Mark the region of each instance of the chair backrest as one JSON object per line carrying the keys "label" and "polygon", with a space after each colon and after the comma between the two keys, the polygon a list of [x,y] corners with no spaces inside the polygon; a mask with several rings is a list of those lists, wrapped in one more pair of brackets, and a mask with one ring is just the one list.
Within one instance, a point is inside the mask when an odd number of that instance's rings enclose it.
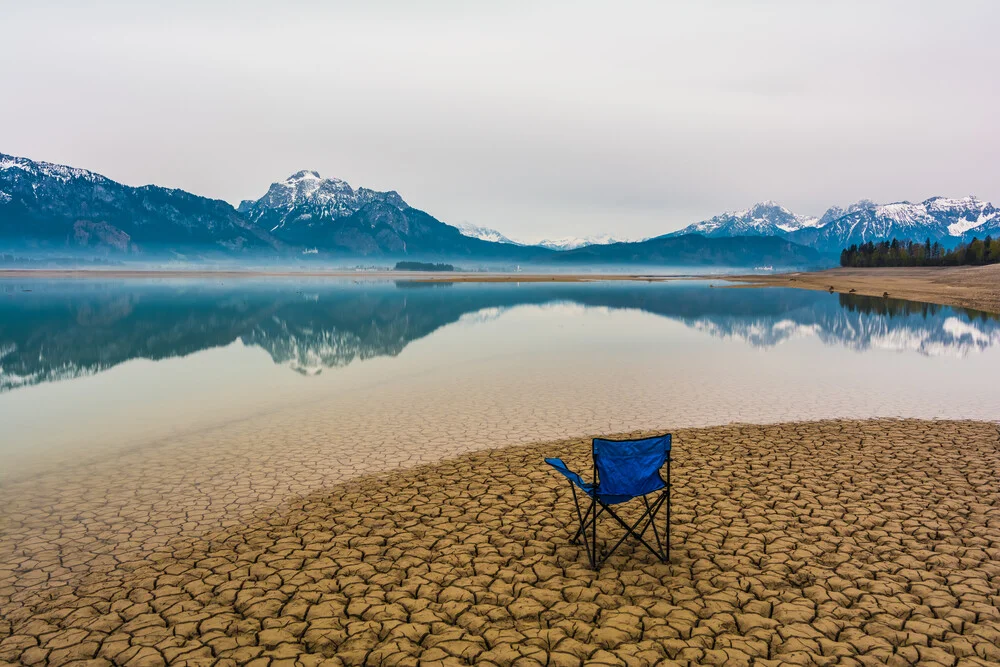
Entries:
{"label": "chair backrest", "polygon": [[615,440],[593,439],[593,456],[601,495],[639,496],[664,487],[665,483],[659,472],[669,456],[671,445],[671,434],[666,434],[635,440]]}

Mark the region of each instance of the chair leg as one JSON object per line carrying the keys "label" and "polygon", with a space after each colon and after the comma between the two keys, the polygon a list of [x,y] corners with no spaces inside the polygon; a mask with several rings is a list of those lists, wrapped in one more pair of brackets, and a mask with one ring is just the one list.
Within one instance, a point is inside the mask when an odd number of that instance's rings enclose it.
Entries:
{"label": "chair leg", "polygon": [[597,507],[599,501],[597,499],[597,495],[595,492],[594,497],[594,505],[593,520],[591,532],[592,546],[590,553],[591,557],[591,567],[596,570],[603,561],[603,559],[599,560],[597,552],[597,518],[598,514]]}
{"label": "chair leg", "polygon": [[[611,549],[606,552],[605,559],[613,553],[630,535],[636,538],[639,542],[662,560],[662,553],[660,552],[646,541],[642,533],[636,532],[636,530],[641,523],[649,517],[650,511],[644,512],[635,523],[630,526],[616,513],[610,507],[604,506],[607,511],[621,526],[625,528],[626,532]],[[652,506],[653,514],[661,504],[659,501]]]}
{"label": "chair leg", "polygon": [[666,534],[665,538],[666,544],[666,556],[668,562],[670,558],[671,532],[671,500],[672,482],[670,472],[671,458],[668,454],[667,461],[666,514]]}
{"label": "chair leg", "polygon": [[643,500],[647,508],[648,520],[639,531],[639,536],[645,536],[645,533],[651,528],[656,542],[657,548],[656,554],[661,561],[666,561],[668,557],[665,553],[662,540],[656,525],[656,519],[657,515],[664,504],[665,496],[661,493],[651,505],[645,496]]}
{"label": "chair leg", "polygon": [[576,532],[570,541],[575,544],[580,544],[580,537],[583,531],[584,521],[589,520],[590,507],[588,507],[586,511],[581,515],[583,516],[578,516],[578,523]]}
{"label": "chair leg", "polygon": [[[594,560],[594,556],[588,543],[587,544],[586,534],[584,530],[587,518],[596,505],[596,501],[592,498],[591,504],[586,513],[582,513],[580,509],[579,500],[575,487],[571,481],[570,485],[579,522],[581,526],[577,532],[577,537],[583,532],[584,545],[587,552],[588,560],[593,566]],[[574,543],[577,539],[576,535],[573,539]],[[596,518],[596,510],[595,512],[595,520]]]}
{"label": "chair leg", "polygon": [[[577,531],[571,541],[574,543],[579,543],[581,536],[585,535],[585,524],[582,520]],[[583,516],[585,520],[589,520],[590,511],[594,509],[595,503],[592,501],[590,506],[587,511]],[[603,508],[598,509],[598,518],[603,511]]]}
{"label": "chair leg", "polygon": [[[577,543],[582,539],[590,566],[596,569],[612,555],[630,535],[634,537],[644,546],[656,555],[661,562],[668,562],[670,555],[670,489],[669,484],[663,493],[651,505],[646,497],[642,497],[646,511],[630,526],[608,506],[592,498],[586,511],[582,511],[579,504],[579,497],[573,484],[570,484],[579,523],[579,527],[570,542]],[[609,550],[602,550],[604,554],[598,555],[597,534],[597,518],[606,511],[627,531]],[[666,535],[662,540],[656,525],[656,514],[666,504]],[[651,526],[656,543],[656,549],[645,539],[645,534]],[[643,521],[647,523],[639,528]],[[587,529],[589,524],[589,536]],[[664,551],[664,539],[666,544]]]}
{"label": "chair leg", "polygon": [[637,537],[642,538],[649,529],[652,528],[657,544],[658,549],[655,553],[661,562],[666,562],[669,558],[669,554],[663,550],[663,545],[656,524],[656,516],[665,503],[665,494],[662,492],[652,504],[649,512],[649,516],[645,523],[639,531]]}
{"label": "chair leg", "polygon": [[651,508],[647,497],[643,495],[643,501],[648,513],[650,517],[648,522],[639,533],[644,535],[646,530],[651,527],[653,531],[659,554],[662,560],[663,547],[655,522],[656,514],[659,508],[658,505],[663,505],[659,498],[654,502],[654,506],[657,506],[655,511]]}

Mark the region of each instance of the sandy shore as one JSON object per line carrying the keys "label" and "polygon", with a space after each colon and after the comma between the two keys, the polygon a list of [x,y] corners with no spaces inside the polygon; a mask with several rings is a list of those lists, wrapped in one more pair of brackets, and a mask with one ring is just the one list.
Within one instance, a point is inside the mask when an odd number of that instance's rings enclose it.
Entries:
{"label": "sandy shore", "polygon": [[[0,660],[15,664],[63,664],[80,659],[99,664],[338,664],[651,665],[663,660],[684,664],[994,664],[1000,661],[1000,438],[995,423],[896,420],[838,421],[677,429],[675,435],[673,551],[668,565],[627,544],[599,573],[588,570],[583,549],[569,543],[572,503],[566,482],[541,464],[541,457],[555,455],[585,469],[590,445],[582,439],[491,449],[385,474],[349,478],[284,502],[258,497],[254,513],[219,515],[211,520],[195,498],[213,496],[236,508],[251,488],[254,461],[244,460],[239,474],[187,488],[169,475],[142,474],[144,485],[117,504],[107,502],[128,472],[100,495],[85,467],[74,484],[90,490],[74,495],[72,478],[61,478],[49,504],[37,497],[7,507],[0,522]],[[149,512],[161,498],[170,512]]]}
{"label": "sandy shore", "polygon": [[725,279],[743,283],[747,286],[776,286],[851,293],[880,297],[886,292],[893,298],[963,307],[1000,314],[1000,264],[979,267],[940,267],[863,269],[843,268],[817,272],[729,277]]}

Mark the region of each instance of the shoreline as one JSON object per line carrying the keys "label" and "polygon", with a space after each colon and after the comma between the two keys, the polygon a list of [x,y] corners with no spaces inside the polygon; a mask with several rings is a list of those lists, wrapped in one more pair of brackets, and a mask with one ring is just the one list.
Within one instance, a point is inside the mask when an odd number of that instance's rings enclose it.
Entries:
{"label": "shoreline", "polygon": [[332,271],[138,270],[120,270],[0,269],[0,279],[202,279],[319,278],[421,282],[498,283],[586,282],[608,281],[663,282],[682,280],[702,280],[725,281],[728,288],[779,287],[825,291],[881,297],[886,293],[892,298],[966,308],[1000,315],[1000,264],[974,267],[859,268],[840,268],[811,272],[795,272],[765,275],[751,274],[704,274],[588,273],[514,273],[458,272]]}
{"label": "shoreline", "polygon": [[[255,512],[207,519],[185,509],[182,485],[137,471],[102,481],[110,486],[142,485],[144,497],[163,503],[167,515],[122,492],[123,508],[107,507],[108,497],[86,493],[75,503],[17,502],[0,538],[0,661],[33,663],[38,656],[58,662],[74,657],[161,662],[192,658],[249,660],[291,658],[308,665],[329,657],[346,664],[397,659],[509,664],[519,659],[549,664],[618,663],[653,664],[666,658],[684,664],[842,658],[986,664],[1000,660],[1000,584],[997,580],[1000,539],[1000,432],[995,422],[898,419],[834,420],[674,428],[672,551],[667,565],[628,542],[598,573],[588,569],[582,547],[571,543],[573,501],[564,479],[541,463],[542,456],[560,456],[575,470],[589,470],[589,437],[513,444],[332,482],[298,497],[258,499]],[[212,492],[228,500],[253,491],[242,479],[260,474],[251,458],[245,471]],[[615,539],[620,531],[602,522],[602,539]],[[95,484],[89,470],[73,473]]]}
{"label": "shoreline", "polygon": [[1000,264],[981,266],[942,267],[840,268],[814,272],[799,272],[765,275],[717,276],[734,284],[729,287],[786,287],[881,297],[886,293],[892,298],[972,309],[1000,315]]}
{"label": "shoreline", "polygon": [[[309,278],[343,278],[389,280],[404,280],[414,282],[551,282],[628,281],[661,281],[698,278],[689,274],[679,274],[573,273],[514,273],[387,271],[303,271],[167,270],[31,269],[0,269],[0,279],[21,278],[84,279],[111,279],[134,278],[152,279],[165,278],[229,278],[233,279],[302,277]],[[718,277],[706,275],[706,279]]]}

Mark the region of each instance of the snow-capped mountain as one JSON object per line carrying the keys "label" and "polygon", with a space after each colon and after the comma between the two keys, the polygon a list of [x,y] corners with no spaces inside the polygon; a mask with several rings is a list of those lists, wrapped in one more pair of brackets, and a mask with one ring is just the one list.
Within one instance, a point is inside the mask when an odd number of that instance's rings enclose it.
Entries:
{"label": "snow-capped mountain", "polygon": [[9,248],[137,254],[166,253],[229,253],[261,250],[272,251],[281,246],[273,237],[251,225],[226,202],[198,196],[181,190],[149,185],[138,187],[128,186],[88,170],[0,154],[0,241]]}
{"label": "snow-capped mountain", "polygon": [[930,239],[950,246],[976,236],[983,237],[989,234],[1000,234],[1000,210],[990,203],[971,196],[960,199],[933,197],[920,203],[901,202],[860,207],[828,222],[812,234],[793,234],[788,237],[795,241],[812,245],[825,252],[836,252],[851,245],[893,239],[919,241]]}
{"label": "snow-capped mountain", "polygon": [[607,234],[600,234],[591,236],[579,237],[565,237],[541,240],[535,244],[542,247],[558,251],[575,249],[595,245],[607,245],[617,243],[646,240],[644,239],[629,239],[622,237],[617,237]]}
{"label": "snow-capped mountain", "polygon": [[631,239],[604,234],[581,237],[563,237],[543,240],[533,243],[524,243],[514,240],[494,229],[465,223],[456,226],[465,235],[471,237],[498,243],[503,243],[524,246],[530,245],[558,251],[571,250],[594,245],[601,245],[646,240],[644,239]]}
{"label": "snow-capped mountain", "polygon": [[[562,252],[579,253],[566,259],[583,262],[612,256],[624,263],[657,263],[674,261],[659,244],[647,245],[610,234],[547,239],[534,244],[520,243],[494,229],[465,224],[456,228],[410,206],[397,192],[355,188],[343,180],[304,170],[271,185],[260,199],[243,201],[237,210],[227,203],[156,185],[129,187],[92,171],[0,154],[0,249],[20,251],[78,251],[93,254],[129,254],[194,258],[262,253],[293,257],[370,256],[515,262],[562,260]],[[763,201],[745,210],[720,214],[663,237],[693,234],[719,238],[770,236],[825,252],[824,262],[849,245],[892,239],[922,241],[928,238],[948,246],[989,235],[1000,236],[1000,208],[972,196],[959,199],[933,197],[920,203],[900,202],[879,205],[864,199],[845,208],[833,206],[820,217],[796,214],[775,202]],[[712,263],[724,263],[706,247],[691,252]]]}
{"label": "snow-capped mountain", "polygon": [[950,245],[991,234],[1000,234],[1000,209],[971,195],[961,199],[934,197],[920,203],[901,202],[879,205],[865,198],[845,208],[833,205],[820,218],[795,214],[779,204],[770,201],[759,203],[746,210],[722,214],[688,226],[667,236],[695,233],[710,237],[763,236],[780,236],[800,244],[811,246],[823,252],[835,253],[852,244],[893,239],[922,241],[928,238]]}
{"label": "snow-capped mountain", "polygon": [[273,183],[263,197],[256,200],[244,200],[237,209],[255,223],[266,227],[274,223],[269,229],[273,234],[287,226],[322,219],[334,220],[352,215],[368,204],[381,201],[398,209],[408,208],[406,202],[394,191],[381,192],[362,187],[355,190],[346,181],[336,178],[322,178],[317,171],[302,170],[282,181]]}
{"label": "snow-capped mountain", "polygon": [[314,171],[301,171],[270,186],[261,198],[242,202],[238,210],[224,201],[200,197],[180,190],[153,186],[131,187],[87,170],[0,154],[0,251],[132,255],[193,259],[239,256],[314,258],[371,256],[507,262],[524,262],[552,254],[549,250],[470,238],[423,211],[410,207],[396,192],[354,187],[340,179],[324,178]]}
{"label": "snow-capped mountain", "polygon": [[305,170],[272,184],[261,199],[243,201],[238,209],[250,222],[290,245],[332,254],[346,255],[441,258],[507,259],[524,261],[538,255],[543,251],[463,234],[457,227],[443,223],[425,212],[412,207],[395,191],[378,191],[362,187],[356,189],[342,179],[321,177],[318,172]]}
{"label": "snow-capped mountain", "polygon": [[670,235],[678,235],[694,233],[710,237],[731,236],[782,236],[801,229],[815,227],[821,223],[819,218],[794,214],[784,207],[772,201],[763,201],[745,210],[724,213],[707,220],[695,223]]}
{"label": "snow-capped mountain", "polygon": [[837,219],[846,215],[870,208],[875,208],[878,204],[868,199],[863,199],[845,208],[835,205],[829,208],[818,221],[816,228],[820,228]]}
{"label": "snow-capped mountain", "polygon": [[479,226],[469,223],[461,223],[454,226],[465,236],[491,242],[515,245],[526,245],[511,239],[497,230],[491,228]]}
{"label": "snow-capped mountain", "polygon": [[99,183],[112,186],[115,182],[103,176],[87,170],[41,161],[34,161],[27,158],[13,156],[0,153],[0,171],[17,170],[30,177],[53,179],[64,183],[74,179],[95,183]]}

